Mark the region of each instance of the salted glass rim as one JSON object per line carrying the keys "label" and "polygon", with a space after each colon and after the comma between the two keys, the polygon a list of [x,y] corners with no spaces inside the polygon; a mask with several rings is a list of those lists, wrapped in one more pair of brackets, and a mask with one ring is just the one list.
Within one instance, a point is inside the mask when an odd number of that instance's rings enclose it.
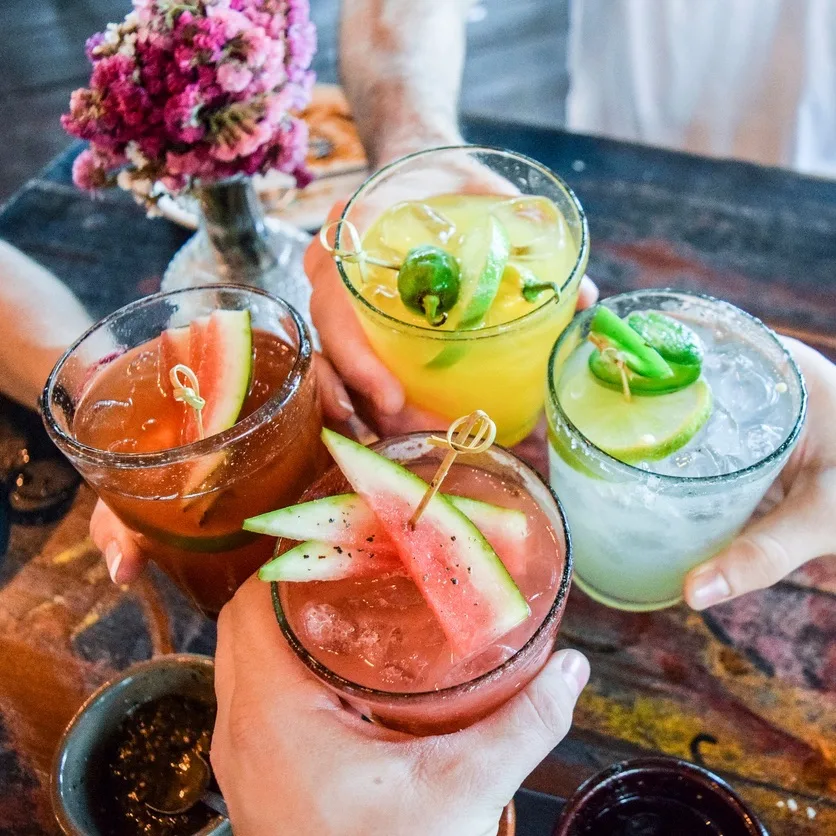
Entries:
{"label": "salted glass rim", "polygon": [[341,261],[336,262],[342,281],[352,295],[374,315],[380,317],[396,329],[440,342],[467,341],[492,337],[513,329],[527,322],[546,311],[562,303],[564,292],[585,268],[589,252],[589,234],[587,217],[584,209],[573,189],[558,175],[540,162],[519,152],[495,146],[466,144],[441,146],[412,153],[393,161],[370,176],[356,191],[345,206],[336,226],[335,241],[340,242],[343,231],[343,221],[347,220],[351,209],[372,189],[382,180],[395,173],[400,168],[419,158],[454,152],[465,153],[485,153],[507,157],[526,164],[550,181],[567,196],[577,214],[581,232],[577,258],[558,294],[532,310],[511,320],[484,329],[443,331],[436,328],[405,322],[379,309],[360,293],[347,274]]}
{"label": "salted glass rim", "polygon": [[[520,656],[528,652],[561,613],[565,605],[571,584],[573,565],[573,553],[570,531],[563,506],[550,484],[532,467],[505,447],[494,443],[489,450],[512,459],[543,486],[552,500],[562,527],[565,546],[565,559],[553,603],[529,639],[503,663],[470,680],[435,690],[410,692],[385,691],[360,684],[339,675],[322,663],[308,651],[291,626],[281,604],[278,581],[271,581],[271,594],[274,612],[284,637],[298,658],[314,673],[339,691],[358,697],[366,697],[400,703],[419,703],[473,691],[483,683],[498,677],[517,662]],[[414,432],[381,440],[370,446],[375,451],[382,447],[414,440],[426,441],[433,432]],[[335,465],[328,473],[338,469]]]}
{"label": "salted glass rim", "polygon": [[[233,284],[208,284],[152,294],[134,301],[114,311],[88,328],[63,354],[50,373],[41,396],[40,405],[46,429],[59,446],[77,456],[100,465],[121,468],[138,468],[165,466],[200,457],[237,442],[245,438],[280,412],[300,388],[304,375],[312,363],[313,348],[308,328],[301,316],[289,303],[258,288]],[[259,296],[277,305],[289,316],[295,327],[299,345],[293,348],[295,355],[294,363],[281,387],[250,415],[227,430],[188,444],[153,452],[135,453],[106,451],[83,443],[61,427],[55,417],[52,403],[59,376],[64,367],[86,340],[121,319],[131,317],[144,308],[181,295],[205,293],[209,291]]]}
{"label": "salted glass rim", "polygon": [[[803,427],[807,409],[808,395],[804,376],[790,352],[774,331],[760,319],[729,302],[707,294],[694,293],[666,287],[662,288],[645,288],[629,291],[606,298],[576,316],[559,337],[552,349],[547,366],[547,383],[549,403],[558,413],[569,435],[585,449],[603,460],[616,471],[645,479],[652,478],[666,485],[690,485],[709,486],[750,477],[779,459],[794,446]],[[762,331],[765,337],[778,347],[787,362],[799,388],[799,405],[793,426],[785,439],[775,450],[748,466],[728,473],[709,476],[682,476],[658,473],[625,463],[611,456],[588,439],[567,416],[561,405],[556,391],[555,364],[562,345],[592,317],[598,304],[610,307],[608,303],[646,295],[651,296],[665,296],[683,300],[694,299],[722,307],[742,316]]]}

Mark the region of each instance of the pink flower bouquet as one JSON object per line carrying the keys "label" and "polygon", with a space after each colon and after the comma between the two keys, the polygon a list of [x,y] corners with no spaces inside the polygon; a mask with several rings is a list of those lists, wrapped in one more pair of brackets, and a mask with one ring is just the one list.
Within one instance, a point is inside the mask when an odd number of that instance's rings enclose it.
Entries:
{"label": "pink flower bouquet", "polygon": [[73,170],[74,183],[85,189],[97,189],[117,183],[152,202],[161,189],[177,194],[196,182],[207,184],[239,175],[252,175],[276,169],[292,175],[303,185],[309,179],[305,167],[308,128],[294,115],[308,103],[315,74],[309,69],[316,45],[315,29],[309,18],[308,0],[133,0],[133,11],[121,22],[90,38],[86,51],[93,65],[90,86],[73,92],[69,113],[61,117],[64,128],[73,135],[89,141],[90,147],[77,157]]}

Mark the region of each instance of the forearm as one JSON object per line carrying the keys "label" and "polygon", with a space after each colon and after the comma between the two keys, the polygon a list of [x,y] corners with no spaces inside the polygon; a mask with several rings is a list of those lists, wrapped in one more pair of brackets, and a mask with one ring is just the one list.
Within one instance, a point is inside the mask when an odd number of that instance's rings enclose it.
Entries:
{"label": "forearm", "polygon": [[71,291],[48,271],[6,243],[0,240],[0,319],[3,323],[3,336],[0,342],[0,392],[30,407],[36,406],[43,386],[52,367],[63,352],[90,324],[89,316]]}
{"label": "forearm", "polygon": [[457,118],[459,93],[464,62],[466,15],[474,0],[343,0],[340,34],[340,57],[341,77],[360,135],[373,166],[378,167],[401,155],[434,146],[461,142]]}

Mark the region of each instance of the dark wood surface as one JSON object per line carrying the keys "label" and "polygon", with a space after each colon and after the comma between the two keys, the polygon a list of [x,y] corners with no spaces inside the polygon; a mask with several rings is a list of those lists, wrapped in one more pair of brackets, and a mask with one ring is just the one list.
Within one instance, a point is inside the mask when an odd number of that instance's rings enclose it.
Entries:
{"label": "dark wood surface", "polygon": [[[562,627],[561,644],[580,647],[592,659],[592,680],[577,709],[573,732],[530,777],[518,797],[520,836],[548,836],[563,798],[589,775],[616,760],[639,754],[661,752],[700,762],[721,774],[752,804],[774,835],[836,834],[836,568],[832,559],[813,563],[775,587],[697,615],[681,605],[655,614],[627,614],[601,608],[574,589]],[[593,243],[589,271],[606,293],[638,287],[668,285],[722,295],[836,357],[836,183],[735,163],[724,163],[585,137],[473,119],[466,123],[469,139],[516,148],[542,160],[570,181],[588,212]],[[0,572],[0,834],[54,834],[46,790],[51,757],[61,730],[87,692],[130,662],[173,649],[212,652],[214,627],[193,613],[165,580],[154,572],[129,589],[114,588],[86,534],[92,496],[82,488],[71,510],[56,524],[14,527]],[[17,195],[0,215],[0,234],[46,264],[73,287],[96,316],[157,287],[162,269],[187,234],[163,220],[147,221],[127,197],[114,192],[94,201],[68,185],[69,156],[64,156]],[[37,421],[0,403],[0,440],[7,444],[20,431],[34,433]]]}
{"label": "dark wood surface", "polygon": [[[120,20],[130,8],[130,0],[0,0],[0,148],[4,151],[0,174],[0,203],[71,143],[59,124],[59,116],[68,109],[70,91],[87,83],[90,69],[83,50],[85,39],[111,21]],[[568,28],[568,0],[482,0],[471,13],[462,102],[465,111],[557,127],[562,124],[568,80],[566,68],[566,35]],[[340,0],[311,0],[311,14],[319,32],[319,48],[313,62],[321,82],[337,81],[337,28]]]}

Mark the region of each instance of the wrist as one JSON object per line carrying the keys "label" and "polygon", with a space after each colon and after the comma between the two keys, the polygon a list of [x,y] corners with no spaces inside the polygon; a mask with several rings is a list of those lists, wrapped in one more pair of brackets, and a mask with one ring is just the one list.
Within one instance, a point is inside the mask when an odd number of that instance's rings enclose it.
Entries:
{"label": "wrist", "polygon": [[453,127],[448,130],[430,130],[419,132],[411,130],[381,138],[374,146],[370,162],[374,170],[379,169],[398,159],[411,154],[438,147],[464,144],[464,140],[457,128]]}

